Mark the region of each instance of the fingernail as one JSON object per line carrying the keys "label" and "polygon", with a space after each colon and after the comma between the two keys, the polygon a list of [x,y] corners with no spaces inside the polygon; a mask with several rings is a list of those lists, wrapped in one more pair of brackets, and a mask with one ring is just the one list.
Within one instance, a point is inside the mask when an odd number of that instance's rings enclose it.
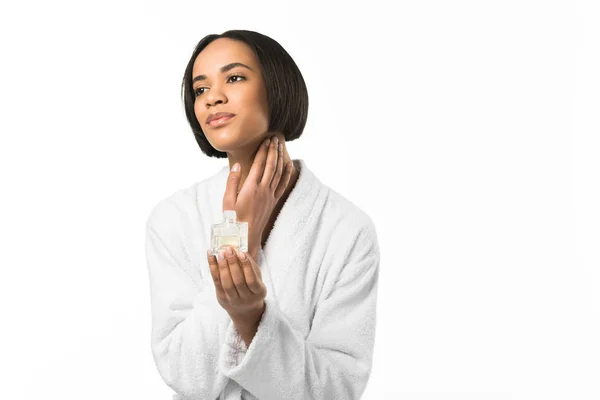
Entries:
{"label": "fingernail", "polygon": [[239,256],[240,260],[244,261],[248,258],[247,257],[245,252],[240,252],[240,255]]}
{"label": "fingernail", "polygon": [[232,171],[235,172],[239,171],[240,167],[239,163],[235,163],[232,168]]}
{"label": "fingernail", "polygon": [[208,249],[210,250],[207,250],[207,256],[209,257],[213,255],[212,250]]}
{"label": "fingernail", "polygon": [[231,247],[227,247],[226,250],[226,252],[228,256],[232,256],[233,254]]}
{"label": "fingernail", "polygon": [[221,249],[219,252],[218,250],[218,254],[217,257],[219,261],[223,261],[224,259],[224,253]]}
{"label": "fingernail", "polygon": [[270,138],[268,138],[265,143],[267,147],[268,145],[269,147],[270,142]]}

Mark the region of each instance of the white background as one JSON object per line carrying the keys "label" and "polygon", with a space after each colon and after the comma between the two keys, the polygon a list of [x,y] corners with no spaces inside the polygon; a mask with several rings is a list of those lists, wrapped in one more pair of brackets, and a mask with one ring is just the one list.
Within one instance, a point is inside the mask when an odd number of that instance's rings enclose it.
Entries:
{"label": "white background", "polygon": [[201,153],[185,120],[180,95],[181,78],[194,46],[204,35],[232,29],[252,29],[273,37],[291,54],[303,73],[311,96],[309,118],[302,138],[287,145],[292,158],[302,158],[322,181],[366,211],[376,224],[381,250],[375,365],[363,399],[445,400],[600,399],[600,120],[600,6],[596,1],[425,1],[401,2],[274,2],[55,1],[3,2],[0,8],[0,98],[1,244],[1,399],[170,399],[172,391],[161,381],[150,351],[150,299],[144,247],[145,222],[153,205],[178,190],[216,173],[227,161],[208,158]]}

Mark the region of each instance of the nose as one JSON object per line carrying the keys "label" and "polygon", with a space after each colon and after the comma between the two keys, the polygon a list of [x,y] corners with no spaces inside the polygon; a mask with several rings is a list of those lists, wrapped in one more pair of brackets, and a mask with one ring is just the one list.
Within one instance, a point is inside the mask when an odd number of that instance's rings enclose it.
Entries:
{"label": "nose", "polygon": [[207,107],[211,106],[215,106],[217,104],[226,102],[226,97],[219,87],[215,86],[213,86],[206,94],[205,100],[206,102]]}

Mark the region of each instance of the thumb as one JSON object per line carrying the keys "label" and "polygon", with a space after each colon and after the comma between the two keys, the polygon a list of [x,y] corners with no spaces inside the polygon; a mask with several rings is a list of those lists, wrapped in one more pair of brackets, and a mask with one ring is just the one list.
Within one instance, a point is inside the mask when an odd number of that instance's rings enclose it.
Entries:
{"label": "thumb", "polygon": [[227,180],[225,192],[223,199],[223,210],[235,210],[235,207],[237,199],[238,189],[241,179],[241,169],[240,164],[236,162],[231,169]]}

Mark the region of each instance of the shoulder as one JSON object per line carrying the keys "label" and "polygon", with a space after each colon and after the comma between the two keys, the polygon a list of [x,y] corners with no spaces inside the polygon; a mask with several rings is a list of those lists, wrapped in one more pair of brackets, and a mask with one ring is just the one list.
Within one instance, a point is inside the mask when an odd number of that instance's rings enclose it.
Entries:
{"label": "shoulder", "polygon": [[301,178],[303,178],[303,186],[302,193],[297,201],[299,208],[306,207],[307,203],[311,213],[315,219],[315,210],[318,218],[336,231],[356,232],[365,230],[374,231],[375,227],[371,218],[365,211],[349,199],[318,178],[315,172],[308,168],[304,160],[299,160],[301,165]]}
{"label": "shoulder", "polygon": [[373,220],[368,213],[339,192],[327,187],[326,192],[326,199],[320,219],[326,227],[324,231],[316,233],[316,238],[312,241],[316,256],[326,268],[323,269],[326,283],[324,289],[327,297],[337,288],[347,285],[351,286],[371,278],[377,279],[380,262],[380,252],[376,228]]}
{"label": "shoulder", "polygon": [[210,205],[198,204],[208,202],[209,196],[211,188],[222,171],[221,172],[183,188],[176,190],[169,195],[160,200],[151,208],[146,221],[146,227],[155,230],[157,233],[172,230],[185,223],[194,220],[198,215],[198,209]]}
{"label": "shoulder", "polygon": [[379,246],[376,228],[373,220],[370,215],[348,198],[325,184],[322,184],[322,189],[324,201],[319,208],[319,215],[315,216],[316,224],[315,238],[311,243],[325,254],[330,254],[333,259],[340,259],[344,262],[354,259],[360,259],[366,256],[379,256]]}
{"label": "shoulder", "polygon": [[179,189],[166,197],[158,201],[152,208],[146,220],[147,227],[157,229],[165,225],[166,222],[172,219],[176,215],[181,213],[184,206],[192,197],[193,186],[183,189]]}
{"label": "shoulder", "polygon": [[371,217],[361,208],[354,203],[349,199],[333,189],[327,186],[327,201],[324,211],[327,215],[327,217],[335,222],[335,230],[341,232],[350,232],[356,234],[362,233],[370,237],[376,234],[376,230],[375,225]]}

